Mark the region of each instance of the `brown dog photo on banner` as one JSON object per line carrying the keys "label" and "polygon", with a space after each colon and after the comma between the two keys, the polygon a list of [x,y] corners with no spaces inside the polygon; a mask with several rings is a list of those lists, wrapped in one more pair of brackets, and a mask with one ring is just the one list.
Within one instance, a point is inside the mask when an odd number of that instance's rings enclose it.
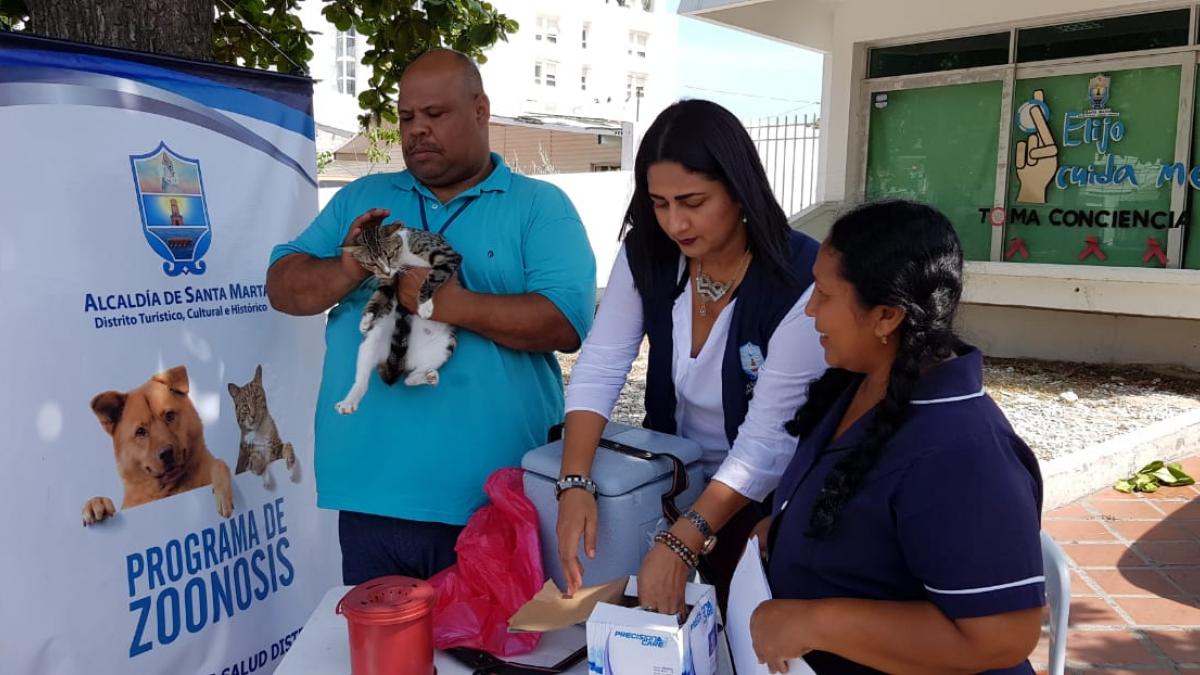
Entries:
{"label": "brown dog photo on banner", "polygon": [[[230,471],[226,463],[213,456],[206,446],[202,421],[189,396],[189,380],[185,366],[177,366],[153,376],[144,384],[127,392],[105,391],[92,398],[91,407],[103,429],[111,436],[118,474],[124,483],[124,496],[121,508],[126,509],[212,484],[218,514],[227,518],[233,513],[233,496]],[[113,501],[106,497],[93,497],[84,505],[82,513],[84,526],[103,521],[117,513]]]}

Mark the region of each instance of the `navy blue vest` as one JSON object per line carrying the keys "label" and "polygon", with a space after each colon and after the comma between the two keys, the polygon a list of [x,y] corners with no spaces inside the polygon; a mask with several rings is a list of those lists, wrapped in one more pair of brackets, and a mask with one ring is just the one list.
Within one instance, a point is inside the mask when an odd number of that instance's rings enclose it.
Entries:
{"label": "navy blue vest", "polygon": [[[794,280],[786,280],[768,270],[757,257],[753,259],[734,296],[740,299],[734,307],[722,365],[722,394],[726,435],[731,446],[747,413],[759,367],[767,356],[769,341],[778,325],[812,283],[812,269],[820,244],[806,234],[792,230],[789,236],[789,264]],[[686,268],[680,280],[675,278],[676,267],[656,273],[655,286],[661,288],[677,283],[673,294],[662,294],[658,299],[642,296],[644,324],[649,346],[645,400],[646,416],[642,426],[664,433],[677,434],[675,415],[677,401],[673,379],[673,305],[689,280]]]}

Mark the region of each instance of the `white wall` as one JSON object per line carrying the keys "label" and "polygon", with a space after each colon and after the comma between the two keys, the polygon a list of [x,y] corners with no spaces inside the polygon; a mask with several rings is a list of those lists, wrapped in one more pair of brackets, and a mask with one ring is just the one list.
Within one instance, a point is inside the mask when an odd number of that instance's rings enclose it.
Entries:
{"label": "white wall", "polygon": [[596,259],[598,288],[606,287],[609,274],[620,247],[618,239],[627,206],[633,190],[633,177],[631,171],[615,171],[613,172],[543,175],[535,178],[555,184],[566,193],[579,213],[587,232]]}
{"label": "white wall", "polygon": [[1200,370],[1200,333],[1195,320],[1046,310],[999,306],[964,304],[959,311],[958,328],[963,337],[989,355],[1006,358],[1031,358],[1096,363],[1135,363],[1176,365]]}

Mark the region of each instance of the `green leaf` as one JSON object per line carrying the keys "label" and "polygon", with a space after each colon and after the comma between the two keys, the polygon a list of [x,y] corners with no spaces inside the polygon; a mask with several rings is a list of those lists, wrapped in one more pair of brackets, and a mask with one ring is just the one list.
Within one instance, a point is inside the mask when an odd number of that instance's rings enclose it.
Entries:
{"label": "green leaf", "polygon": [[380,99],[378,92],[373,89],[369,89],[362,92],[358,95],[358,101],[361,108],[369,110],[379,105]]}
{"label": "green leaf", "polygon": [[[484,51],[519,29],[518,23],[496,10],[490,3],[477,0],[425,0],[417,10],[415,0],[323,0],[322,15],[341,32],[356,28],[362,43],[370,47],[362,57],[362,64],[371,70],[369,89],[359,99],[364,125],[383,120],[393,122],[397,119],[394,110],[398,77],[414,59],[429,48],[448,44],[484,63]],[[214,3],[216,15],[213,22],[212,53],[218,61],[255,67],[271,67],[287,72],[296,72],[299,64],[306,64],[313,58],[313,40],[299,18],[300,0],[230,0],[232,11],[222,3]],[[0,29],[27,18],[25,0],[0,0]],[[252,24],[253,30],[242,24],[243,19]]]}
{"label": "green leaf", "polygon": [[491,27],[486,25],[477,25],[471,27],[467,34],[472,43],[477,44],[486,44],[491,34]]}
{"label": "green leaf", "polygon": [[1184,471],[1178,462],[1166,463],[1162,461],[1155,461],[1148,464],[1135,474],[1119,481],[1113,488],[1121,489],[1117,486],[1127,487],[1134,491],[1143,492],[1153,492],[1164,486],[1173,487],[1181,487],[1195,484],[1195,480]]}
{"label": "green leaf", "polygon": [[1149,473],[1155,480],[1161,483],[1170,483],[1175,480],[1175,476],[1164,466],[1154,471]]}
{"label": "green leaf", "polygon": [[340,31],[348,31],[353,25],[353,19],[350,14],[336,5],[328,5],[324,11],[327,19]]}
{"label": "green leaf", "polygon": [[1170,479],[1162,482],[1172,487],[1181,487],[1195,484],[1194,478],[1187,474],[1179,463],[1168,463],[1165,470],[1170,474]]}
{"label": "green leaf", "polygon": [[1128,494],[1134,492],[1134,485],[1129,479],[1120,479],[1114,485],[1114,489],[1120,492]]}

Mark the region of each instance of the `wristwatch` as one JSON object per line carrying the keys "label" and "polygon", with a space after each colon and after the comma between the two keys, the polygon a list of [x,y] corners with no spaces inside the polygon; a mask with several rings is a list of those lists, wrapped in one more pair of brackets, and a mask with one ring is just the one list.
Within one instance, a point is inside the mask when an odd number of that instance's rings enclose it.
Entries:
{"label": "wristwatch", "polygon": [[710,553],[714,550],[717,543],[717,539],[706,519],[700,514],[694,510],[690,510],[683,514],[683,518],[687,519],[700,533],[704,539],[699,551],[699,555],[706,555]]}
{"label": "wristwatch", "polygon": [[589,477],[574,474],[565,476],[555,482],[555,496],[556,500],[560,499],[563,492],[569,489],[580,488],[585,490],[594,497],[597,491],[597,486]]}

